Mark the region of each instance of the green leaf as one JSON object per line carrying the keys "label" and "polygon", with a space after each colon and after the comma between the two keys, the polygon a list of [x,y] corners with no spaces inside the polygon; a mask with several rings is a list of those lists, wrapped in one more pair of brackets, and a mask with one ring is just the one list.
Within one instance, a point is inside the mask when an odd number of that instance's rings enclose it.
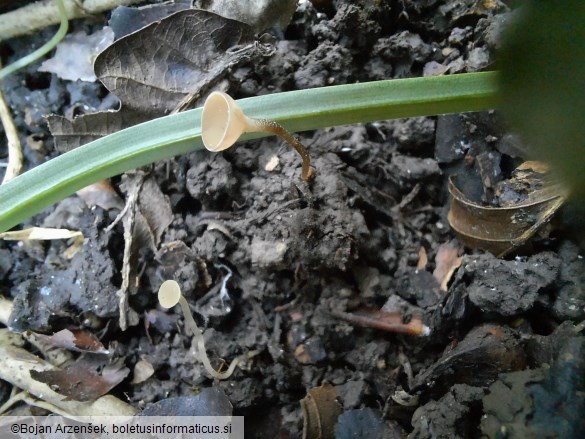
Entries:
{"label": "green leaf", "polygon": [[[496,73],[486,72],[460,75],[381,81],[296,91],[243,99],[239,103],[248,116],[274,119],[293,132],[333,126],[397,118],[491,109],[497,105],[497,88]],[[100,179],[107,178],[144,165],[202,148],[200,125],[201,108],[160,118],[115,133],[68,152],[39,166],[0,186],[0,231],[5,231],[78,190]],[[242,136],[242,140],[263,137],[257,134]]]}
{"label": "green leaf", "polygon": [[517,129],[529,146],[534,148],[535,157],[552,165],[554,170],[568,183],[574,196],[585,200],[585,3],[581,0],[566,0],[561,2],[531,0],[519,10],[519,18],[507,32],[504,48],[498,59],[502,69],[501,86],[504,111],[513,128]]}

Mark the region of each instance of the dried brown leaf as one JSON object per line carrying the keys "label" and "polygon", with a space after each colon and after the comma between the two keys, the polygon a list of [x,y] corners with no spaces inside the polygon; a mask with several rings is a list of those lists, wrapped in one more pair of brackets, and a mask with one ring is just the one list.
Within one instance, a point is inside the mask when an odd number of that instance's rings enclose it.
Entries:
{"label": "dried brown leaf", "polygon": [[83,329],[64,329],[52,335],[48,335],[33,333],[34,336],[54,346],[59,347],[78,352],[86,352],[102,354],[109,354],[109,352],[97,338],[95,335]]}
{"label": "dried brown leaf", "polygon": [[123,202],[108,180],[101,180],[78,191],[77,194],[88,206],[98,206],[105,210],[108,210],[116,208],[121,210],[124,206]]}
{"label": "dried brown leaf", "polygon": [[113,10],[108,24],[114,32],[116,39],[119,39],[148,25],[181,10],[188,9],[190,5],[183,3],[164,3],[160,4],[147,5],[142,7],[133,7],[121,6]]}
{"label": "dried brown leaf", "polygon": [[218,87],[227,72],[241,63],[249,62],[272,53],[273,48],[255,42],[250,27],[243,23],[225,18],[210,12],[197,10],[182,10],[149,25],[116,41],[97,57],[94,66],[96,75],[108,89],[115,93],[122,102],[123,108],[117,112],[111,111],[80,116],[72,120],[53,115],[48,118],[50,130],[54,136],[57,149],[62,153],[106,135],[168,113],[179,108],[186,108],[213,87]]}
{"label": "dried brown leaf", "polygon": [[109,90],[118,96],[126,108],[148,111],[154,110],[162,114],[173,111],[187,95],[198,92],[218,81],[228,69],[258,53],[257,47],[254,43],[254,35],[250,27],[243,23],[225,18],[210,12],[199,10],[182,10],[120,39],[102,52],[96,59],[94,67],[97,76]]}
{"label": "dried brown leaf", "polygon": [[56,392],[67,397],[66,400],[87,401],[92,401],[107,393],[124,379],[129,374],[129,369],[122,365],[116,364],[105,365],[102,361],[87,357],[83,357],[74,363],[63,369],[57,370],[39,371],[31,370],[30,374],[33,379],[48,385]]}
{"label": "dried brown leaf", "polygon": [[337,394],[333,386],[326,384],[325,385],[309,389],[307,396],[300,401],[303,414],[303,439],[334,439],[335,435],[334,430],[339,416],[342,412],[342,408],[337,399]]}
{"label": "dried brown leaf", "polygon": [[168,197],[162,193],[161,189],[153,178],[148,178],[143,182],[138,201],[139,210],[147,225],[149,230],[152,235],[153,242],[155,247],[159,244],[162,233],[166,230],[171,223],[173,218],[173,214]]}
{"label": "dried brown leaf", "polygon": [[47,119],[51,133],[55,139],[55,146],[57,150],[62,153],[69,151],[89,142],[131,126],[141,123],[154,117],[148,113],[125,110],[123,111],[109,111],[79,116],[72,120],[56,115],[49,115]]}
{"label": "dried brown leaf", "polygon": [[[518,181],[518,176],[510,180],[515,187],[525,187],[524,194],[515,202],[510,202],[506,207],[486,207],[467,199],[457,187],[453,176],[449,180],[449,189],[452,199],[451,207],[448,216],[449,224],[464,244],[470,247],[484,249],[502,257],[514,249],[522,245],[534,235],[542,226],[546,224],[567,198],[568,192],[560,183],[542,175],[539,180],[529,179],[523,175]],[[520,171],[524,172],[521,166]]]}
{"label": "dried brown leaf", "polygon": [[433,275],[440,284],[440,289],[447,292],[448,286],[447,288],[448,283],[456,269],[462,264],[462,258],[461,256],[463,249],[457,240],[452,240],[440,245],[435,258],[436,269],[433,271]]}

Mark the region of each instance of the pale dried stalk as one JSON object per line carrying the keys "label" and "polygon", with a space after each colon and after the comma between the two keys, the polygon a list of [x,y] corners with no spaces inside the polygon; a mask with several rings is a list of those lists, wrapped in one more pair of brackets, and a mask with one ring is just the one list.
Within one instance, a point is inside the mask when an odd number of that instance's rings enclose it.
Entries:
{"label": "pale dried stalk", "polygon": [[[44,0],[39,2],[33,3],[13,11],[0,15],[0,41],[19,36],[35,32],[48,26],[59,23],[60,19],[58,10],[54,0]],[[142,0],[87,0],[83,1],[67,0],[63,0],[67,13],[69,19],[79,18],[111,9],[120,6],[138,3]]]}
{"label": "pale dried stalk", "polygon": [[13,305],[12,300],[4,298],[5,297],[0,297],[0,321],[3,325],[8,326],[8,322],[11,312],[12,314]]}
{"label": "pale dried stalk", "polygon": [[1,87],[0,90],[0,120],[4,128],[6,134],[8,145],[8,162],[5,174],[2,183],[3,184],[9,181],[20,174],[23,167],[23,154],[19,136],[8,106],[6,102]]}

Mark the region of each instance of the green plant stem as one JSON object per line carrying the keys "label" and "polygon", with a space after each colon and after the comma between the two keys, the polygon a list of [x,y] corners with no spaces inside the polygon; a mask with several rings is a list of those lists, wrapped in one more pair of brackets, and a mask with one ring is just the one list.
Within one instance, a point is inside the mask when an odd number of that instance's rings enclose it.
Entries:
{"label": "green plant stem", "polygon": [[57,5],[61,22],[60,21],[60,26],[57,32],[49,41],[39,48],[31,53],[21,58],[15,62],[5,67],[0,70],[0,80],[1,80],[8,75],[30,64],[46,54],[54,48],[65,36],[68,30],[68,19],[63,0],[56,0]]}
{"label": "green plant stem", "polygon": [[[238,102],[249,117],[274,119],[290,131],[302,131],[340,125],[369,122],[394,118],[421,116],[492,109],[498,104],[497,72],[486,72],[448,76],[379,81],[289,92],[244,99]],[[156,119],[115,133],[82,146],[49,161],[21,175],[0,187],[0,232],[9,229],[45,208],[93,182],[119,174],[125,171],[202,148],[201,133],[201,108]],[[266,136],[270,134],[242,135],[242,140]]]}

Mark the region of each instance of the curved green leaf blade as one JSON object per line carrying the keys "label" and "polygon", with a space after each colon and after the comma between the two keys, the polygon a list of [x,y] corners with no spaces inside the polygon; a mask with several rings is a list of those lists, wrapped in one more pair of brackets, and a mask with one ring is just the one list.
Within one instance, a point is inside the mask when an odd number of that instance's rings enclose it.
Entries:
{"label": "curved green leaf blade", "polygon": [[[293,132],[332,126],[397,118],[491,109],[497,105],[497,88],[496,73],[487,72],[450,76],[381,81],[289,92],[244,99],[238,102],[250,117],[269,117],[281,123]],[[78,190],[100,179],[107,178],[144,165],[202,148],[200,125],[201,108],[156,119],[124,130],[94,141],[51,160],[25,173],[0,187],[0,231],[5,231]],[[256,134],[243,136],[241,140],[262,137]]]}

